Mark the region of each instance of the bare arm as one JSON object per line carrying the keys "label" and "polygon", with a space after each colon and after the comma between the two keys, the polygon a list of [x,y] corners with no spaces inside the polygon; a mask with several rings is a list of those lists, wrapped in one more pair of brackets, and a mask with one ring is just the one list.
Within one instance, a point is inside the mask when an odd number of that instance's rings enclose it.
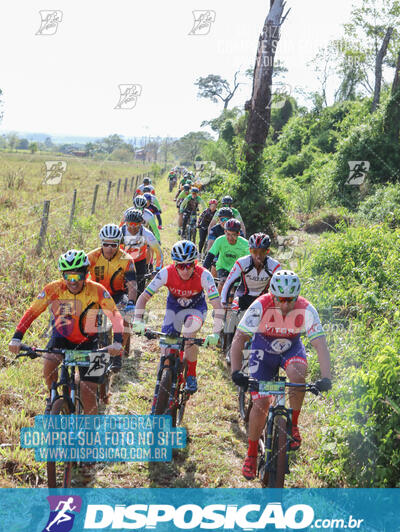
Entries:
{"label": "bare arm", "polygon": [[329,350],[327,344],[325,336],[320,336],[310,341],[311,345],[316,349],[320,366],[321,373],[321,377],[331,379],[330,358]]}
{"label": "bare arm", "polygon": [[143,292],[139,297],[137,300],[136,304],[135,313],[134,319],[137,320],[142,321],[145,308],[147,303],[150,299],[152,297],[149,293]]}
{"label": "bare arm", "polygon": [[240,371],[242,364],[242,355],[245,344],[250,339],[250,335],[248,335],[241,331],[237,329],[233,338],[231,346],[231,369],[232,373],[235,371]]}

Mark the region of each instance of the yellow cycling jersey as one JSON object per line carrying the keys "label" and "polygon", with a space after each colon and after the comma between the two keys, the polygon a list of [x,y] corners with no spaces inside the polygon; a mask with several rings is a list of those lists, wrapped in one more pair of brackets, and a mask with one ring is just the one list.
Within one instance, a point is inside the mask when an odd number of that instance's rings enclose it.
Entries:
{"label": "yellow cycling jersey", "polygon": [[125,282],[135,280],[136,278],[134,262],[131,257],[126,251],[119,249],[114,257],[110,260],[106,259],[102,252],[102,247],[92,251],[87,255],[90,263],[89,270],[92,280],[104,286],[112,296],[116,293],[125,291]]}

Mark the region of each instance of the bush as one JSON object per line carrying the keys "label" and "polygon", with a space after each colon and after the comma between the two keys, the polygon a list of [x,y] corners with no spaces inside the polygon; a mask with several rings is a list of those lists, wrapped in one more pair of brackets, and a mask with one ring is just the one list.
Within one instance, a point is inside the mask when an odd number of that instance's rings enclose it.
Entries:
{"label": "bush", "polygon": [[[345,227],[343,223],[339,233],[323,237],[317,248],[313,249],[303,267],[301,274],[304,295],[318,308],[331,308],[341,317],[343,326],[336,332],[331,333],[328,338],[334,370],[334,387],[329,401],[324,402],[322,428],[319,434],[321,451],[312,466],[315,473],[321,476],[332,486],[345,485],[357,487],[400,487],[400,441],[398,437],[400,424],[400,314],[397,303],[400,296],[400,274],[398,266],[400,259],[399,230],[390,230],[385,224],[368,227]],[[315,378],[318,374],[314,357],[311,364],[311,370]]]}
{"label": "bush", "polygon": [[388,222],[392,228],[400,226],[400,184],[395,184],[377,188],[374,194],[369,197],[360,204],[357,217],[360,221],[376,223]]}

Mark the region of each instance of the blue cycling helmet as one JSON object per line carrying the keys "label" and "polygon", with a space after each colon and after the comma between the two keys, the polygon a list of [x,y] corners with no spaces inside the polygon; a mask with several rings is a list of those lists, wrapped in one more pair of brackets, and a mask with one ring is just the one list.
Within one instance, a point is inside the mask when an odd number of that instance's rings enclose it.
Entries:
{"label": "blue cycling helmet", "polygon": [[152,194],[150,193],[144,193],[143,195],[146,199],[146,200],[151,202],[152,200]]}
{"label": "blue cycling helmet", "polygon": [[198,255],[198,251],[196,245],[192,242],[188,240],[182,240],[175,243],[171,251],[171,257],[173,261],[180,263],[188,263],[193,262],[197,259]]}

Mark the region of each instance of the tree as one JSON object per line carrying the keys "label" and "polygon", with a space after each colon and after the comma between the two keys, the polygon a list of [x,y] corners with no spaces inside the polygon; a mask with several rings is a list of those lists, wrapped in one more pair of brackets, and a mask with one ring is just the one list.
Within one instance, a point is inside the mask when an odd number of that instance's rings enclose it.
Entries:
{"label": "tree", "polygon": [[29,149],[29,143],[28,139],[24,138],[22,139],[20,139],[16,147],[17,149],[21,149],[25,150]]}
{"label": "tree", "polygon": [[114,134],[100,140],[102,145],[103,145],[106,152],[108,153],[112,153],[115,149],[120,148],[124,144],[124,140],[123,139],[120,135]]}
{"label": "tree", "polygon": [[38,146],[37,142],[31,142],[29,145],[29,149],[33,155],[35,153],[38,151]]}
{"label": "tree", "polygon": [[50,138],[49,136],[45,138],[44,144],[46,149],[50,150],[54,145],[52,141],[51,136]]}
{"label": "tree", "polygon": [[208,141],[212,139],[211,134],[204,132],[190,132],[176,141],[175,141],[173,145],[173,149],[178,157],[178,158],[183,159],[190,161],[194,161],[196,156],[200,153],[201,149]]}
{"label": "tree", "polygon": [[14,150],[18,143],[19,139],[18,135],[15,133],[10,133],[8,134],[7,135],[7,139],[8,145],[12,152]]}
{"label": "tree", "polygon": [[234,73],[233,87],[229,82],[218,75],[210,74],[206,77],[201,77],[196,80],[195,85],[199,88],[198,97],[211,99],[214,103],[218,103],[218,97],[224,104],[224,109],[227,109],[229,102],[233,97],[240,84],[237,80],[237,77],[240,71]]}

